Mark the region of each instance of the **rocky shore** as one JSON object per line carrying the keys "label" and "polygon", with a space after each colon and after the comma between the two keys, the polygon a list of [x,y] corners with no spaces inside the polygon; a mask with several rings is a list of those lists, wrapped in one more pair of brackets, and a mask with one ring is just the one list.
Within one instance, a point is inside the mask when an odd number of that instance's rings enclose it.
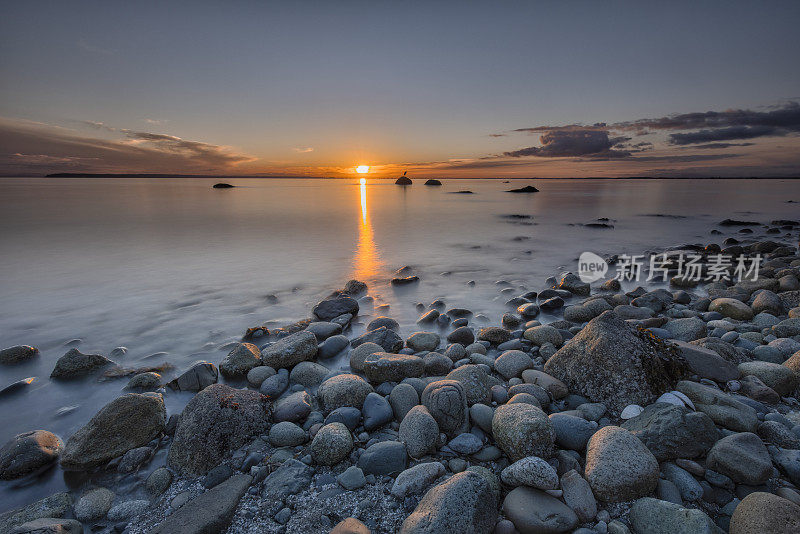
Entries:
{"label": "rocky shore", "polygon": [[[508,311],[496,326],[477,322],[480,310],[458,309],[439,299],[419,306],[418,330],[403,338],[397,321],[387,316],[368,316],[363,309],[370,300],[366,284],[354,280],[316,305],[308,318],[275,330],[255,324],[220,362],[198,362],[165,381],[165,368],[121,370],[110,357],[71,350],[55,363],[50,380],[81,380],[99,373],[130,374],[127,393],[104,405],[88,423],[65,440],[35,425],[0,448],[0,479],[30,481],[57,461],[70,476],[89,481],[77,491],[55,494],[0,516],[0,533],[349,533],[628,534],[694,533],[777,534],[800,532],[800,262],[796,221],[778,221],[767,230],[774,240],[746,239],[680,247],[705,259],[720,253],[762,256],[758,280],[694,283],[675,275],[669,288],[624,290],[615,278],[587,284],[570,272],[549,279],[541,291],[524,290],[504,280],[496,284],[509,296]],[[0,366],[40,357],[32,345],[0,350]],[[181,413],[169,413],[164,399],[183,391],[194,395]],[[353,335],[353,324],[367,322],[364,335]],[[413,273],[403,270],[396,280],[416,279]],[[338,370],[332,363],[345,359],[350,369]],[[558,319],[545,324],[540,319],[545,311]]]}

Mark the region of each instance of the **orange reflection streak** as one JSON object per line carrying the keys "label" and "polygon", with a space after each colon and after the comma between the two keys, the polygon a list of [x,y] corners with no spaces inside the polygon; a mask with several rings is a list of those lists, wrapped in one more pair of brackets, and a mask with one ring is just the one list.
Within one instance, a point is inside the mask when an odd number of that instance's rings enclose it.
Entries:
{"label": "orange reflection streak", "polygon": [[360,182],[361,214],[361,223],[359,226],[359,235],[358,242],[353,261],[354,273],[354,277],[359,280],[370,280],[377,274],[380,264],[377,248],[374,242],[373,235],[373,230],[368,217],[366,186],[365,179]]}

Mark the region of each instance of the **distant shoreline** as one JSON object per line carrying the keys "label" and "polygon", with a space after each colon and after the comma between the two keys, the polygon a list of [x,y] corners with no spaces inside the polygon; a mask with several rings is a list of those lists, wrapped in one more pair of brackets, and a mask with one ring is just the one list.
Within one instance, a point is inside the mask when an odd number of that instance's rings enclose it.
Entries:
{"label": "distant shoreline", "polygon": [[[2,176],[6,177],[29,177],[34,178],[38,177],[55,178],[190,178],[213,179],[330,179],[350,180],[357,177],[304,176],[292,175],[285,176],[273,175],[205,175],[183,174],[135,173],[53,173],[42,176]],[[484,177],[480,178],[470,177],[435,177],[441,180],[574,180],[695,180],[706,179],[729,180],[791,180],[800,179],[800,176],[767,176],[763,177],[747,176],[732,177],[712,176],[673,177],[647,176],[612,177],[595,176],[597,177],[571,177],[567,178],[551,177]],[[377,180],[394,180],[396,177],[368,177]],[[427,179],[431,176],[424,176],[415,180]]]}

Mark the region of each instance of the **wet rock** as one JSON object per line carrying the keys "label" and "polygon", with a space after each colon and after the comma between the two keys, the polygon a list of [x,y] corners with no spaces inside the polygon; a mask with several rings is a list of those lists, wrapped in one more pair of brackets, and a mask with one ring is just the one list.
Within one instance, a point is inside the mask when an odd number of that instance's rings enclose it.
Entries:
{"label": "wet rock", "polygon": [[311,481],[313,469],[307,465],[290,457],[276,470],[266,477],[263,484],[262,498],[262,502],[268,506],[278,506],[273,512],[277,512],[282,503],[288,496],[296,494],[303,490],[307,489]]}
{"label": "wet rock", "polygon": [[103,518],[111,507],[115,494],[111,491],[105,488],[99,488],[89,491],[82,496],[75,505],[74,510],[75,517],[82,522],[87,522]]}
{"label": "wet rock", "polygon": [[687,396],[693,403],[698,410],[706,414],[717,424],[732,430],[750,432],[755,431],[758,421],[756,411],[751,407],[737,400],[732,396],[712,387],[688,381],[682,381],[677,384],[676,389]]}
{"label": "wet rock", "polygon": [[545,363],[544,371],[565,383],[572,392],[578,393],[592,401],[604,403],[612,413],[618,413],[629,404],[647,405],[663,393],[672,389],[675,382],[686,372],[685,365],[673,349],[642,332],[635,330],[611,311],[606,311],[592,321]]}
{"label": "wet rock", "polygon": [[154,496],[158,496],[168,489],[172,481],[172,473],[167,468],[161,467],[152,472],[148,477],[145,484],[147,491]]}
{"label": "wet rock", "polygon": [[410,336],[406,342],[407,346],[416,352],[429,351],[435,351],[438,347],[440,342],[440,338],[438,334],[430,332],[416,332]]}
{"label": "wet rock", "polygon": [[127,520],[144,512],[150,507],[150,502],[146,500],[130,500],[118,504],[112,507],[108,512],[107,516],[109,521],[118,522]]}
{"label": "wet rock", "polygon": [[378,384],[385,382],[399,382],[408,377],[418,377],[424,375],[424,363],[423,359],[417,356],[402,354],[395,354],[383,352],[379,352],[367,356],[364,361],[364,373],[370,382]]}
{"label": "wet rock", "polygon": [[224,482],[189,501],[166,518],[161,524],[150,530],[149,534],[168,534],[211,533],[224,532],[230,523],[239,501],[252,483],[252,476],[244,474],[236,474]]}
{"label": "wet rock", "polygon": [[685,408],[665,403],[656,403],[646,407],[640,415],[624,422],[622,426],[642,441],[659,461],[680,458],[694,458],[705,454],[721,436],[710,417],[702,412],[693,412]]}
{"label": "wet rock", "polygon": [[364,402],[362,410],[364,417],[364,429],[369,432],[378,428],[391,421],[394,415],[391,407],[389,403],[385,398],[378,394],[373,392],[368,394]]}
{"label": "wet rock", "polygon": [[788,500],[767,492],[754,492],[745,497],[736,508],[730,522],[729,534],[788,534],[800,531],[800,506]]}
{"label": "wet rock", "polygon": [[759,437],[752,433],[746,432],[731,435],[719,440],[709,452],[706,461],[707,467],[730,478],[738,483],[757,485],[765,483],[772,474],[772,461],[766,448]]}
{"label": "wet rock", "polygon": [[250,343],[239,343],[232,349],[219,365],[219,368],[223,375],[230,378],[240,378],[246,376],[249,371],[262,363],[258,347]]}
{"label": "wet rock", "polygon": [[565,397],[569,394],[569,390],[565,384],[556,378],[544,372],[533,369],[529,369],[522,372],[522,378],[525,383],[533,384],[542,388],[555,399],[561,399]]}
{"label": "wet rock", "polygon": [[471,328],[467,326],[461,326],[452,331],[447,337],[447,341],[450,343],[458,343],[464,346],[470,345],[475,341],[474,334]]}
{"label": "wet rock", "polygon": [[51,379],[70,379],[88,375],[115,363],[102,355],[81,353],[78,349],[71,349],[57,361],[55,367],[50,376]]}
{"label": "wet rock", "polygon": [[146,372],[137,374],[130,380],[126,386],[126,389],[135,390],[152,391],[158,389],[161,384],[161,374],[154,372]]}
{"label": "wet rock", "polygon": [[381,475],[389,475],[399,473],[406,469],[408,462],[408,454],[404,443],[395,441],[383,441],[369,446],[361,455],[358,461],[358,465],[366,474]]}
{"label": "wet rock", "polygon": [[352,370],[358,372],[363,372],[364,367],[363,366],[366,357],[377,352],[383,352],[386,350],[381,346],[372,342],[367,342],[357,346],[357,347],[350,350],[349,357],[349,363]]}
{"label": "wet rock", "polygon": [[295,365],[302,361],[311,360],[316,356],[318,348],[316,338],[312,332],[302,331],[287,336],[264,348],[261,352],[261,357],[262,363],[275,369],[284,368],[290,369]]}
{"label": "wet rock", "polygon": [[559,331],[554,327],[547,325],[540,325],[525,330],[523,337],[539,347],[546,343],[550,343],[554,346],[559,347],[563,344],[563,340]]}
{"label": "wet rock", "polygon": [[517,403],[500,406],[495,410],[492,422],[492,433],[497,444],[513,462],[529,456],[548,457],[552,451],[553,444],[555,439],[555,433],[547,416],[541,409],[526,403]]}
{"label": "wet rock", "polygon": [[503,513],[514,525],[521,534],[536,534],[570,532],[578,525],[578,519],[573,510],[554,497],[544,492],[524,486],[520,486],[512,490],[505,498],[502,507]]}
{"label": "wet rock", "polygon": [[550,421],[554,429],[556,437],[556,442],[561,448],[583,452],[589,440],[597,429],[597,424],[576,416],[560,413],[554,413],[549,416]]}
{"label": "wet rock", "polygon": [[351,347],[355,348],[366,343],[374,343],[382,347],[383,352],[395,353],[403,348],[404,342],[402,338],[394,331],[385,327],[381,327],[374,330],[369,331],[351,341]]}
{"label": "wet rock", "polygon": [[210,362],[198,361],[193,364],[190,368],[175,379],[168,383],[171,388],[183,391],[199,391],[212,384],[216,383],[218,379],[218,371],[216,366]]}
{"label": "wet rock", "polygon": [[0,532],[6,532],[10,531],[15,527],[28,522],[43,518],[62,518],[71,512],[73,504],[72,496],[68,493],[57,493],[28,505],[20,509],[13,510],[0,514]]}
{"label": "wet rock", "polygon": [[307,435],[305,431],[294,423],[288,421],[284,421],[273,425],[270,429],[269,434],[269,442],[276,447],[292,447],[303,444],[307,441]]}
{"label": "wet rock", "polygon": [[329,298],[318,303],[313,310],[314,315],[323,321],[329,321],[344,314],[358,315],[359,307],[358,302],[350,296],[341,295]]}
{"label": "wet rock", "polygon": [[672,338],[682,341],[687,342],[699,339],[706,336],[706,324],[702,319],[695,317],[690,318],[674,319],[666,323],[663,327],[671,334]]}
{"label": "wet rock", "polygon": [[310,395],[305,391],[298,391],[280,399],[274,404],[271,417],[273,421],[278,422],[288,421],[297,423],[303,421],[308,416],[312,409],[312,401]]}
{"label": "wet rock", "polygon": [[341,486],[347,490],[354,490],[363,487],[366,483],[366,479],[362,470],[356,466],[350,466],[342,473],[337,477],[337,481]]}
{"label": "wet rock", "polygon": [[61,465],[66,470],[84,470],[99,466],[123,454],[131,449],[145,445],[164,431],[166,423],[166,410],[162,396],[154,393],[135,394],[131,393],[114,399],[101,409],[90,421],[67,440],[61,459]]}
{"label": "wet rock", "polygon": [[305,330],[314,334],[318,341],[321,342],[329,338],[342,332],[342,326],[337,323],[325,321],[318,322],[312,322],[307,326]]}
{"label": "wet rock", "polygon": [[289,372],[285,369],[279,369],[277,373],[264,379],[259,388],[259,392],[263,395],[272,400],[276,399],[288,388],[289,382]]}
{"label": "wet rock", "polygon": [[330,373],[330,369],[318,363],[308,361],[304,361],[297,364],[292,370],[289,375],[291,382],[310,388],[319,386]]}
{"label": "wet rock", "polygon": [[9,440],[0,450],[0,480],[9,480],[18,478],[38,470],[51,464],[57,460],[63,449],[63,442],[54,434],[45,430],[36,430],[17,435]]}
{"label": "wet rock", "polygon": [[353,446],[353,441],[349,429],[342,423],[334,422],[323,426],[317,433],[312,441],[309,451],[315,463],[323,465],[334,465],[345,459],[349,454]]}
{"label": "wet rock", "polygon": [[254,437],[266,433],[270,427],[271,404],[268,398],[254,391],[248,390],[238,390],[222,384],[210,385],[193,397],[184,410],[167,457],[168,464],[182,474],[189,476],[197,476],[205,474],[208,470],[217,465],[232,451],[248,443]]}
{"label": "wet rock", "polygon": [[35,357],[39,354],[39,350],[34,347],[26,345],[17,345],[0,350],[0,364],[9,365],[15,364],[27,361]]}
{"label": "wet rock", "polygon": [[406,518],[400,530],[400,534],[410,534],[487,533],[493,530],[497,517],[497,497],[492,488],[490,483],[485,477],[470,471],[455,474],[445,482],[436,486],[428,491],[419,503],[413,513]]}
{"label": "wet rock", "polygon": [[512,334],[504,328],[496,327],[487,327],[478,329],[477,338],[478,341],[487,341],[493,345],[499,345],[512,339]]}
{"label": "wet rock", "polygon": [[401,383],[393,388],[389,396],[389,402],[393,411],[395,419],[402,421],[405,416],[412,408],[420,403],[419,395],[416,390],[411,384],[405,383]]}
{"label": "wet rock", "polygon": [[117,471],[124,474],[131,473],[135,471],[143,464],[150,459],[154,451],[151,447],[138,447],[128,451],[124,454],[117,467]]}
{"label": "wet rock", "polygon": [[423,358],[425,373],[428,376],[442,376],[447,374],[453,367],[453,363],[451,359],[437,352],[428,352]]}
{"label": "wet rock", "polygon": [[672,343],[679,349],[680,353],[692,372],[702,378],[707,378],[722,383],[737,379],[740,374],[735,364],[725,359],[713,350],[700,346],[680,341],[676,341]]}
{"label": "wet rock", "polygon": [[331,377],[321,384],[318,390],[317,395],[320,400],[323,407],[326,411],[331,411],[341,407],[353,407],[361,409],[368,394],[374,391],[372,386],[359,376],[351,374],[342,374]]}
{"label": "wet rock", "polygon": [[590,292],[590,287],[588,283],[581,281],[579,277],[569,271],[565,273],[562,273],[558,281],[558,288],[580,296],[589,296]]}
{"label": "wet rock", "polygon": [[616,502],[629,500],[644,496],[652,492],[656,487],[659,476],[659,466],[657,460],[645,445],[631,433],[620,427],[608,426],[600,429],[593,435],[587,447],[585,472],[587,480],[596,496],[603,501]]}

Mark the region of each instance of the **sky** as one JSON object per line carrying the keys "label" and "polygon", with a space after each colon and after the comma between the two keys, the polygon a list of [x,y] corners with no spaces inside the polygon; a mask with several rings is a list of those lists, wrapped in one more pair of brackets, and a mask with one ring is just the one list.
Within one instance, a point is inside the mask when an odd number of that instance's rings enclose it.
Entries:
{"label": "sky", "polygon": [[800,176],[800,2],[573,2],[415,2],[101,1],[47,1],[5,2],[0,23],[0,175],[39,175],[52,172],[130,172],[234,175],[353,176],[357,165],[370,165],[373,177],[396,176],[407,170],[412,177],[752,176]]}

